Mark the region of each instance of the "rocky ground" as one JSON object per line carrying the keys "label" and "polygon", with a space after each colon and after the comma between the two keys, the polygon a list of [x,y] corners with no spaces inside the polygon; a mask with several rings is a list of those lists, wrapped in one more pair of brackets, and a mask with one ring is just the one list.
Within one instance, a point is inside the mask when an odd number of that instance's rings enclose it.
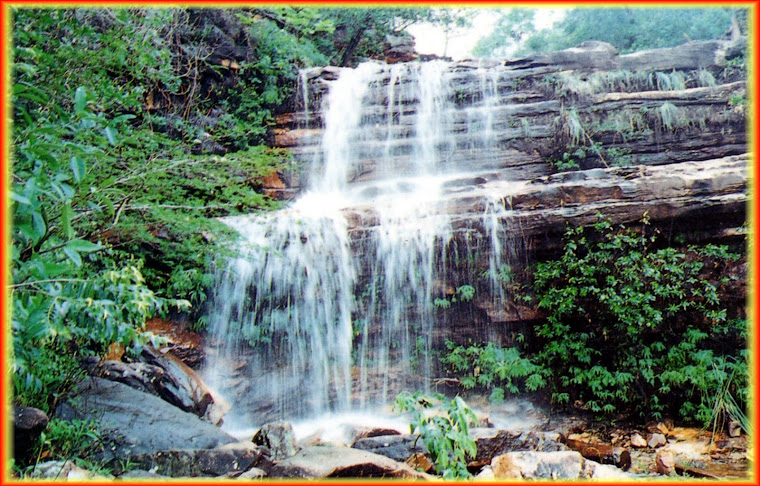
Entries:
{"label": "rocky ground", "polygon": [[[197,375],[167,350],[181,346],[177,341],[160,350],[149,349],[135,362],[108,360],[88,363],[91,375],[53,414],[63,419],[82,418],[97,419],[104,444],[97,458],[108,466],[97,474],[77,466],[75,460],[39,462],[30,477],[73,480],[123,478],[381,478],[435,479],[433,460],[424,444],[402,427],[345,426],[340,440],[327,427],[297,438],[290,422],[268,423],[241,441],[219,428],[226,406],[208,390]],[[483,398],[470,397],[470,403],[479,409],[480,426],[470,431],[477,444],[477,455],[469,461],[469,469],[476,479],[541,478],[564,479],[631,479],[645,477],[746,478],[749,470],[749,441],[739,428],[728,427],[730,434],[676,426],[670,421],[621,427],[568,415],[550,415],[533,406],[516,411],[526,416],[521,426],[513,426],[501,419],[502,408],[490,407]],[[43,428],[48,418],[31,409],[17,409],[14,414],[18,455]]]}

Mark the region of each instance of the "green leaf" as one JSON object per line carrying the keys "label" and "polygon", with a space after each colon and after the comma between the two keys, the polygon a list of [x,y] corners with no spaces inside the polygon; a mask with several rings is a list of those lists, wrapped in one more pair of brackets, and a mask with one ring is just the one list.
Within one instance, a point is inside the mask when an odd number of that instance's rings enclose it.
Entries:
{"label": "green leaf", "polygon": [[21,204],[30,205],[32,204],[30,200],[27,198],[23,196],[12,191],[10,193],[11,199]]}
{"label": "green leaf", "polygon": [[71,239],[74,235],[71,223],[72,218],[73,214],[70,201],[66,201],[63,207],[61,219],[62,223],[62,230],[64,235],[66,239]]}
{"label": "green leaf", "polygon": [[104,130],[105,135],[110,145],[115,146],[117,145],[115,138],[116,131],[110,127],[106,127]]}
{"label": "green leaf", "polygon": [[103,249],[103,245],[93,243],[85,240],[78,239],[72,240],[67,243],[65,248],[69,249],[76,252],[80,252],[87,253]]}
{"label": "green leaf", "polygon": [[70,161],[70,166],[76,182],[78,183],[84,178],[86,169],[84,160],[77,156],[73,156]]}
{"label": "green leaf", "polygon": [[74,98],[75,104],[75,109],[78,114],[82,114],[85,110],[87,103],[86,89],[82,85],[76,89]]}
{"label": "green leaf", "polygon": [[32,213],[33,227],[35,234],[35,241],[38,241],[43,238],[47,230],[47,226],[45,220],[40,212],[36,211]]}
{"label": "green leaf", "polygon": [[81,257],[76,251],[71,248],[70,249],[68,246],[63,248],[63,251],[66,256],[77,266],[81,266],[82,265],[82,261]]}

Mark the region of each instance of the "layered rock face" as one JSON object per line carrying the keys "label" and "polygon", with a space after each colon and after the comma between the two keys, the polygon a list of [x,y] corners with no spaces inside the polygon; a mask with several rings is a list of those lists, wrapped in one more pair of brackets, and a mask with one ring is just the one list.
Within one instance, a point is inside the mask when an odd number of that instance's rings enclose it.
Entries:
{"label": "layered rock face", "polygon": [[[589,41],[575,48],[508,61],[468,61],[446,64],[439,73],[446,86],[441,99],[441,132],[434,140],[439,156],[433,173],[448,176],[436,211],[449,215],[458,245],[449,246],[448,252],[477,253],[483,267],[487,267],[491,253],[488,223],[504,227],[503,238],[510,241],[499,258],[517,273],[527,262],[553,254],[562,246],[561,237],[568,225],[589,225],[601,214],[615,223],[638,223],[646,213],[667,238],[688,242],[718,241],[735,244],[744,238],[747,169],[746,86],[742,75],[732,68],[732,59],[741,54],[743,43],[724,41],[699,41],[672,48],[619,55],[610,44]],[[412,64],[386,67],[371,83],[362,109],[364,133],[351,148],[357,160],[347,175],[349,186],[369,187],[393,174],[409,172],[419,154],[419,123],[415,117],[426,109],[418,91],[404,89],[404,83],[415,83]],[[271,135],[276,145],[291,149],[298,160],[313,167],[323,163],[324,111],[318,107],[343,70],[326,66],[303,73],[306,88],[295,102],[302,110],[280,115]],[[369,251],[362,243],[376,230],[380,219],[372,201],[345,209],[356,252]],[[481,301],[490,321],[520,321],[533,314],[528,308],[516,313]],[[309,184],[308,176],[320,170],[282,175],[288,184],[281,194],[286,198]],[[472,268],[449,271],[448,292],[471,277]]]}
{"label": "layered rock face", "polygon": [[274,420],[388,402],[402,389],[429,389],[437,376],[435,354],[449,338],[460,343],[494,341],[506,346],[541,315],[517,296],[530,264],[558,253],[566,227],[594,223],[600,213],[615,223],[637,224],[646,215],[665,241],[692,242],[718,241],[741,245],[744,239],[747,157],[745,120],[746,88],[736,60],[742,45],[725,41],[692,42],[676,48],[620,55],[608,44],[593,42],[568,50],[509,61],[366,63],[354,69],[318,68],[301,72],[301,89],[291,102],[296,110],[280,115],[271,133],[274,144],[292,150],[298,170],[285,171],[273,178],[269,193],[294,200],[283,210],[271,215],[233,218],[226,221],[250,243],[247,253],[221,270],[210,318],[211,361],[204,376],[232,402],[233,416],[243,403],[245,421]]}

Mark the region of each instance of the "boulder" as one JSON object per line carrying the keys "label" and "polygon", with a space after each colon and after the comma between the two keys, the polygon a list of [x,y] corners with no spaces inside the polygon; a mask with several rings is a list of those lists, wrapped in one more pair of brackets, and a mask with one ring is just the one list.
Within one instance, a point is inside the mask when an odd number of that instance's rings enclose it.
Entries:
{"label": "boulder", "polygon": [[424,472],[426,473],[433,469],[434,465],[431,461],[426,455],[419,453],[415,453],[405,460],[404,463],[414,470]]}
{"label": "boulder", "polygon": [[118,476],[119,478],[126,479],[164,479],[167,477],[154,472],[148,471],[141,469],[131,469]]}
{"label": "boulder", "polygon": [[647,447],[654,448],[661,447],[667,444],[667,440],[663,434],[659,433],[654,433],[650,435],[650,436],[647,442]]}
{"label": "boulder", "polygon": [[494,458],[491,465],[495,479],[629,479],[633,476],[611,465],[604,465],[584,458],[577,451],[558,451],[550,452],[522,451],[520,452],[511,452]]}
{"label": "boulder", "polygon": [[385,43],[383,53],[385,57],[385,62],[389,64],[401,62],[407,62],[417,59],[418,54],[415,49],[415,42],[413,37],[409,36],[387,35],[385,39]]}
{"label": "boulder", "polygon": [[357,439],[352,445],[352,448],[370,452],[384,456],[399,462],[403,462],[417,453],[424,454],[428,453],[427,448],[421,440],[416,436],[408,434],[400,435],[378,436]]}
{"label": "boulder", "polygon": [[252,467],[252,468],[235,477],[238,479],[258,479],[266,477],[267,473],[261,469],[256,467]]}
{"label": "boulder", "polygon": [[395,429],[382,427],[358,426],[353,426],[350,432],[353,438],[351,442],[354,443],[359,439],[383,436],[401,435],[401,432]]}
{"label": "boulder", "polygon": [[49,420],[46,414],[41,410],[30,407],[14,407],[11,419],[13,430],[13,448],[14,456],[17,461],[23,460],[29,456],[31,447],[43,430],[47,427]]}
{"label": "boulder", "polygon": [[584,459],[578,452],[572,451],[540,452],[526,451],[512,452],[494,458],[491,465],[495,479],[520,479],[524,478],[535,479],[581,479],[584,468]]}
{"label": "boulder", "polygon": [[655,465],[657,473],[664,475],[670,475],[675,474],[676,469],[674,456],[670,451],[658,451],[655,457]]}
{"label": "boulder", "polygon": [[647,447],[647,443],[645,439],[638,433],[635,433],[631,435],[630,441],[631,447],[639,448],[643,448]]}
{"label": "boulder", "polygon": [[575,439],[570,436],[567,437],[562,437],[562,442],[569,448],[580,453],[584,458],[605,464],[611,464],[624,470],[630,468],[632,462],[630,452],[624,448],[608,444],[587,442],[587,440]]}
{"label": "boulder", "polygon": [[615,466],[607,464],[603,464],[590,460],[586,460],[584,463],[584,469],[582,475],[583,478],[598,479],[632,479],[632,475]]}
{"label": "boulder", "polygon": [[210,449],[169,450],[146,454],[131,455],[130,461],[142,469],[148,470],[167,477],[212,477],[241,475],[253,467],[263,471],[271,469],[272,465],[266,449],[249,443],[236,443]]}
{"label": "boulder", "polygon": [[57,407],[54,416],[64,419],[90,419],[97,420],[102,433],[112,444],[105,453],[106,459],[113,457],[123,458],[138,454],[148,454],[160,451],[180,449],[210,449],[226,444],[236,442],[236,439],[195,415],[182,410],[153,395],[139,391],[121,383],[98,378],[88,378],[76,387],[73,393]]}
{"label": "boulder", "polygon": [[394,478],[415,479],[429,477],[424,474],[413,470],[407,465],[377,454],[352,448],[333,446],[310,446],[302,449],[295,455],[275,465],[270,472],[270,477],[283,478]]}
{"label": "boulder", "polygon": [[476,457],[467,464],[471,467],[481,467],[491,463],[493,458],[507,452],[526,450],[545,451],[554,451],[563,450],[564,446],[560,442],[559,434],[536,432],[519,432],[489,428],[474,428],[469,431],[471,436],[475,441],[477,449]]}
{"label": "boulder", "polygon": [[79,467],[74,462],[70,461],[56,460],[58,461],[49,461],[36,464],[30,475],[34,479],[63,480],[70,481],[97,480],[107,480],[108,478]]}
{"label": "boulder", "polygon": [[223,400],[217,399],[196,372],[170,353],[166,353],[145,347],[140,357],[142,361],[132,362],[125,362],[114,360],[99,360],[93,356],[86,360],[85,365],[90,373],[100,378],[118,382],[140,391],[157,396],[187,412],[195,414],[215,424],[220,424],[223,416],[229,408]]}
{"label": "boulder", "polygon": [[266,447],[270,452],[272,461],[280,461],[296,454],[300,448],[296,442],[292,426],[289,422],[274,422],[261,427],[251,439],[254,444]]}

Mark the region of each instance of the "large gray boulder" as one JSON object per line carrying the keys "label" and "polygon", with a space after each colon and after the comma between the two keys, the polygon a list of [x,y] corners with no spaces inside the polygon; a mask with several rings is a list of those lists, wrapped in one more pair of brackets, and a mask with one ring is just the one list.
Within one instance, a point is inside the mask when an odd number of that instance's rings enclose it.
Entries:
{"label": "large gray boulder", "polygon": [[141,469],[146,470],[168,477],[236,477],[253,468],[257,468],[265,472],[271,468],[272,464],[269,458],[269,451],[264,448],[256,446],[250,443],[234,443],[211,449],[177,450],[170,450],[149,454],[141,454],[131,457],[130,461]]}
{"label": "large gray boulder", "polygon": [[209,449],[237,441],[236,439],[195,415],[182,410],[153,395],[139,391],[121,383],[97,378],[89,378],[80,384],[74,393],[56,409],[55,416],[64,419],[92,419],[98,421],[101,431],[113,445],[105,453],[107,457],[125,458],[138,454],[153,453],[159,451],[183,449]]}
{"label": "large gray boulder", "polygon": [[352,445],[353,448],[381,455],[400,462],[404,462],[415,454],[428,454],[427,448],[422,441],[416,435],[404,434],[402,435],[389,435],[383,436],[363,437],[356,439]]}
{"label": "large gray boulder", "polygon": [[289,478],[336,478],[340,477],[353,478],[425,478],[429,476],[413,470],[408,466],[381,455],[346,447],[332,446],[310,446],[302,449],[295,455],[281,462],[273,467],[270,473],[270,477]]}
{"label": "large gray boulder", "polygon": [[259,445],[265,447],[270,451],[272,460],[279,461],[295,455],[300,449],[296,442],[293,429],[291,424],[287,422],[274,422],[262,426],[254,435],[252,439],[253,444]]}

